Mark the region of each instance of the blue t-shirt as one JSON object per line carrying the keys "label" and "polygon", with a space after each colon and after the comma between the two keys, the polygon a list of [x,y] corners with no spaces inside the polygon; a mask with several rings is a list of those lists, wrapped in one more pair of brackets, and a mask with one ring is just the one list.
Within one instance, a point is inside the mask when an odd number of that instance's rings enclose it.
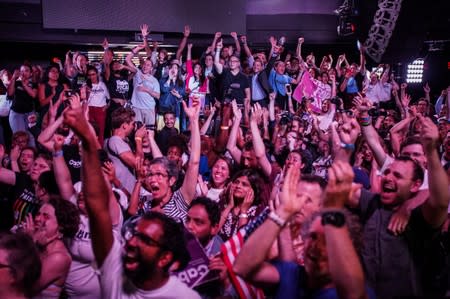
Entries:
{"label": "blue t-shirt", "polygon": [[278,74],[275,70],[271,70],[269,77],[269,83],[273,89],[275,91],[282,96],[286,96],[286,90],[285,85],[292,82],[293,80],[292,78],[287,75],[282,75]]}
{"label": "blue t-shirt", "polygon": [[347,93],[356,93],[360,90],[358,90],[357,82],[354,77],[350,77],[348,80],[346,90]]}
{"label": "blue t-shirt", "polygon": [[[319,299],[340,299],[335,288],[328,288],[317,290],[308,290],[306,286],[306,281],[307,275],[304,267],[292,262],[286,262],[278,261],[273,263],[279,273],[280,280],[274,297],[276,299],[298,299],[302,298]],[[374,293],[370,288],[366,287],[367,292],[370,299],[375,299],[376,297]]]}

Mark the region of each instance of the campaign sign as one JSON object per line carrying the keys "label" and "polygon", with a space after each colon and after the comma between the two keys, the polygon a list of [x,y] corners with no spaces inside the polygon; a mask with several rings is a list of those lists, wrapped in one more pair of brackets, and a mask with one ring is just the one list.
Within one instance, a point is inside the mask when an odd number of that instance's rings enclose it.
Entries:
{"label": "campaign sign", "polygon": [[186,235],[187,247],[191,257],[190,261],[184,270],[172,273],[175,275],[183,282],[192,288],[202,285],[208,282],[219,279],[218,273],[215,271],[209,271],[208,264],[209,266],[209,259],[205,253],[203,248],[197,239],[190,233],[186,231],[185,234]]}

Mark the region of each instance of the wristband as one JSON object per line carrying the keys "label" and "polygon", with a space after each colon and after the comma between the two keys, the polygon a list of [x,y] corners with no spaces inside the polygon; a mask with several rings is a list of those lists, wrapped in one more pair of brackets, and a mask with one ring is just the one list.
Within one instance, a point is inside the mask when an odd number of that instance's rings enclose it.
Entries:
{"label": "wristband", "polygon": [[58,150],[58,151],[53,152],[52,156],[56,158],[57,157],[61,157],[63,156],[63,152],[62,150]]}
{"label": "wristband", "polygon": [[345,149],[346,150],[353,151],[355,150],[355,146],[354,144],[350,144],[342,143],[341,141],[341,148]]}
{"label": "wristband", "polygon": [[268,216],[269,219],[271,220],[281,228],[285,226],[286,222],[286,220],[282,219],[280,216],[273,211],[271,211]]}
{"label": "wristband", "polygon": [[229,126],[220,126],[220,129],[223,130],[228,130],[229,128]]}
{"label": "wristband", "polygon": [[239,214],[238,218],[241,219],[248,219],[249,217],[250,216],[246,213],[243,213]]}
{"label": "wristband", "polygon": [[141,141],[142,143],[142,137],[135,137],[135,141]]}
{"label": "wristband", "polygon": [[366,116],[368,117],[360,117],[359,120],[359,124],[362,126],[370,126],[372,122],[372,120],[370,116]]}
{"label": "wristband", "polygon": [[321,218],[321,224],[325,226],[326,225],[330,225],[339,228],[344,226],[346,222],[346,218],[343,212],[339,211],[326,211],[322,213]]}

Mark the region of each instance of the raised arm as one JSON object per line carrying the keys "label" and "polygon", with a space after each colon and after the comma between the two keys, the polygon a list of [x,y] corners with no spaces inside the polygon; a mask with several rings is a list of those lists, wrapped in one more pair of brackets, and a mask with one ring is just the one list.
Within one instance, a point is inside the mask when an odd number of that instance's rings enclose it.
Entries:
{"label": "raised arm", "polygon": [[144,49],[145,46],[143,45],[137,45],[126,57],[126,63],[128,67],[129,67],[131,72],[136,73],[138,69],[136,67],[132,61],[132,59],[140,50]]}
{"label": "raised arm", "polygon": [[[353,245],[347,225],[340,227],[329,224],[324,224],[324,231],[328,256],[329,268],[331,276],[336,288],[339,298],[353,298],[357,299],[368,298],[365,290],[364,273],[358,255]],[[323,203],[324,207],[322,216],[322,220],[330,213],[336,212],[344,215],[344,204],[349,200],[351,192],[354,174],[351,165],[344,162],[336,161],[328,170],[328,183],[325,194],[325,198]]]}
{"label": "raised arm", "polygon": [[72,182],[71,175],[64,158],[63,153],[64,136],[58,135],[60,134],[55,134],[53,140],[54,147],[53,152],[53,168],[56,182],[62,198],[66,200],[70,200],[75,193],[74,186],[73,188]]}
{"label": "raised arm", "polygon": [[199,123],[200,104],[199,99],[194,98],[191,107],[187,107],[185,101],[182,101],[183,107],[186,114],[189,119],[191,136],[190,142],[191,144],[191,151],[187,168],[183,183],[180,190],[188,206],[194,198],[197,181],[199,170],[200,157],[201,145]]}
{"label": "raised arm", "polygon": [[266,221],[254,232],[253,232],[245,243],[235,261],[233,267],[234,272],[238,275],[256,282],[270,283],[275,284],[279,282],[280,277],[278,272],[274,266],[265,262],[268,253],[272,245],[287,221],[297,212],[301,210],[306,198],[304,195],[298,195],[297,188],[300,176],[300,168],[289,168],[285,177],[280,196],[280,204],[275,211],[271,213]]}
{"label": "raised arm", "polygon": [[153,159],[156,158],[163,157],[163,155],[159,147],[156,142],[155,137],[155,131],[153,130],[147,130],[147,132],[150,144],[150,147]]}
{"label": "raised arm", "polygon": [[406,132],[405,132],[408,128],[412,120],[414,120],[414,117],[407,117],[399,122],[393,126],[390,130],[391,143],[393,152],[395,155],[399,155],[400,151],[400,146],[403,139],[406,134]]}
{"label": "raised arm", "polygon": [[300,63],[303,63],[304,61],[302,57],[302,44],[304,43],[304,39],[303,37],[299,37],[298,40],[297,48],[296,51],[296,55],[299,60]]}
{"label": "raised arm", "polygon": [[272,166],[270,162],[267,157],[264,144],[261,136],[258,124],[262,118],[263,110],[257,102],[253,107],[251,111],[250,123],[250,127],[252,135],[252,139],[255,153],[256,157],[261,168],[266,176],[269,177],[272,172]]}
{"label": "raised arm", "polygon": [[183,38],[181,40],[178,48],[176,54],[176,59],[180,60],[181,57],[185,47],[186,47],[187,41],[188,38],[190,34],[190,30],[191,30],[189,25],[185,25],[184,28],[183,34]]}
{"label": "raised arm", "polygon": [[140,27],[144,48],[146,52],[147,57],[151,57],[152,55],[152,51],[150,47],[148,42],[149,28],[147,24],[142,24]]}
{"label": "raised arm", "polygon": [[439,134],[437,126],[429,118],[418,115],[419,121],[422,126],[421,138],[424,150],[427,158],[428,174],[428,179],[430,196],[426,202],[422,205],[422,211],[425,219],[432,227],[437,228],[441,226],[445,221],[447,217],[447,211],[450,197],[449,190],[449,184],[448,177],[440,162],[438,150],[439,144]]}
{"label": "raised arm", "polygon": [[213,52],[216,48],[216,45],[219,40],[220,40],[221,36],[221,32],[216,32],[213,40],[211,45],[211,49]]}
{"label": "raised arm", "polygon": [[241,52],[241,48],[237,33],[235,32],[231,32],[230,34],[233,39],[235,43],[236,50],[235,52],[235,56],[239,57]]}
{"label": "raised arm", "polygon": [[98,157],[96,137],[89,128],[89,125],[81,106],[71,104],[72,108],[64,112],[64,121],[78,136],[82,142],[82,176],[83,188],[89,220],[93,250],[98,266],[101,267],[113,244],[112,222],[109,210],[109,199],[107,187],[102,171],[100,161]]}
{"label": "raised arm", "polygon": [[247,38],[245,35],[242,35],[240,38],[247,58],[251,57],[252,55],[251,49],[248,47]]}
{"label": "raised arm", "polygon": [[220,53],[223,47],[223,43],[222,40],[219,40],[216,44],[216,49],[214,57],[214,65],[218,74],[222,74],[223,70],[223,66],[220,62]]}
{"label": "raised arm", "polygon": [[235,162],[240,163],[241,161],[241,156],[242,152],[241,151],[236,145],[239,128],[242,117],[242,113],[239,108],[238,108],[235,100],[232,101],[233,114],[233,116],[234,114],[232,127],[230,133],[227,144],[227,150],[228,150],[235,161]]}
{"label": "raised arm", "polygon": [[109,81],[111,73],[110,66],[113,60],[113,57],[109,55],[107,55],[107,51],[109,51],[109,43],[106,37],[105,37],[102,43],[102,46],[104,50],[103,59],[103,64],[104,68],[103,71],[103,75],[105,79],[106,82]]}
{"label": "raised arm", "polygon": [[360,50],[360,73],[363,75],[365,75],[366,69],[365,49],[363,45],[361,45]]}
{"label": "raised arm", "polygon": [[207,118],[205,122],[200,130],[200,135],[206,135],[207,132],[214,117],[216,111],[216,107],[214,106],[212,106],[210,110],[210,113]]}
{"label": "raised arm", "polygon": [[372,125],[371,117],[369,116],[368,112],[371,106],[369,100],[364,98],[365,99],[355,99],[354,101],[357,108],[359,112],[359,122],[361,126],[361,131],[373,153],[376,160],[378,164],[382,167],[386,159],[387,155],[382,146],[379,140],[379,136],[377,132]]}

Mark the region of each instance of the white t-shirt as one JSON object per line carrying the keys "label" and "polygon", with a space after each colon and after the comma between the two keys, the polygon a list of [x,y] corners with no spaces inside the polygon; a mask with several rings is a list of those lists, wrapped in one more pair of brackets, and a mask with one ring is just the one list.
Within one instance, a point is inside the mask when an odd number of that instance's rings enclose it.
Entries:
{"label": "white t-shirt", "polygon": [[110,97],[110,95],[108,89],[104,83],[102,82],[97,83],[99,84],[92,84],[92,86],[88,101],[88,105],[90,106],[97,107],[103,107],[107,105],[107,101]]}
{"label": "white t-shirt", "polygon": [[151,291],[147,291],[139,289],[129,280],[123,274],[121,251],[121,246],[118,235],[114,233],[114,240],[113,245],[100,270],[101,271],[100,282],[103,298],[114,299],[124,298],[135,299],[148,299],[152,298],[165,299],[174,299],[178,298],[189,299],[200,299],[201,297],[193,290],[174,276],[170,276],[170,277],[166,284],[159,288]]}
{"label": "white t-shirt", "polygon": [[143,74],[139,69],[134,77],[134,81],[133,86],[134,88],[131,100],[133,107],[140,109],[154,109],[156,104],[155,99],[148,93],[144,91],[138,91],[139,86],[144,86],[156,92],[156,93],[160,93],[160,86],[158,81],[155,77],[150,74]]}
{"label": "white t-shirt", "polygon": [[[71,299],[101,299],[100,280],[99,282],[97,267],[93,251],[89,225],[89,220],[87,216],[83,214],[80,214],[80,222],[78,231],[73,239],[68,242],[68,248],[72,257],[72,261],[68,275],[65,282],[65,290]],[[113,227],[113,230],[116,234],[120,232],[122,226],[123,218],[121,214],[118,224]],[[74,195],[70,200],[73,204],[77,205],[77,196]]]}

